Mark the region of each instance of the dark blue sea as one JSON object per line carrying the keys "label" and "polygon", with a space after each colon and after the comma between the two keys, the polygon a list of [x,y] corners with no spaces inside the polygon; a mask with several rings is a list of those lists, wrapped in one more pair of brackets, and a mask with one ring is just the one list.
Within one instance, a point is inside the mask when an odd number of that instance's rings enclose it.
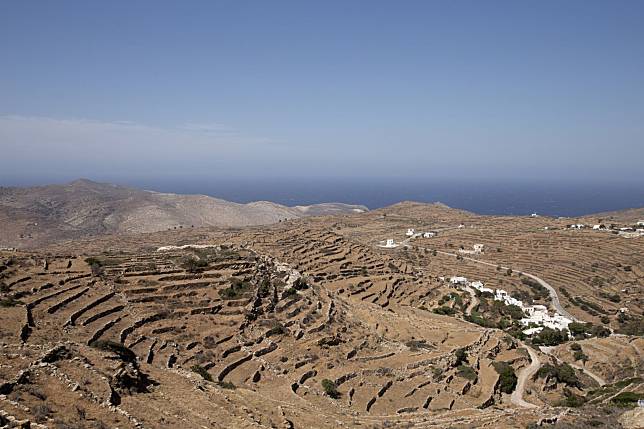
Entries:
{"label": "dark blue sea", "polygon": [[196,180],[192,179],[154,180],[130,180],[121,184],[165,192],[202,194],[242,203],[261,200],[267,200],[286,205],[305,205],[324,202],[339,202],[365,205],[370,209],[380,208],[402,201],[441,202],[455,208],[459,208],[482,214],[513,215],[525,215],[535,212],[542,215],[561,216],[578,216],[593,213],[639,207],[644,207],[644,183],[593,183],[583,182],[577,183],[550,181],[535,182],[502,180],[449,180],[382,178],[356,179],[330,179],[218,179]]}

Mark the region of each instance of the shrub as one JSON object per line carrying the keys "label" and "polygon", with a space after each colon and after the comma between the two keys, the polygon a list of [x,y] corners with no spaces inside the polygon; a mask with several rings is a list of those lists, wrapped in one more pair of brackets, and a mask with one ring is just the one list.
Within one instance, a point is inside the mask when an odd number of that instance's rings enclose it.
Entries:
{"label": "shrub", "polygon": [[31,408],[31,412],[32,412],[37,423],[41,423],[45,422],[49,418],[52,413],[51,408],[46,404],[38,404]]}
{"label": "shrub", "polygon": [[472,381],[476,380],[477,376],[478,376],[475,370],[469,366],[467,365],[460,365],[457,369],[457,375]]}
{"label": "shrub", "polygon": [[190,367],[192,371],[200,375],[204,380],[212,382],[213,381],[212,377],[208,371],[203,367],[199,365],[194,365]]}
{"label": "shrub", "polygon": [[585,363],[587,360],[588,362],[588,356],[586,355],[581,351],[575,351],[573,355],[574,359],[577,361],[581,361]]}
{"label": "shrub", "polygon": [[340,394],[335,383],[331,380],[327,379],[322,379],[321,384],[325,394],[334,399],[339,398]]}
{"label": "shrub", "polygon": [[611,399],[611,402],[619,406],[628,406],[636,404],[639,399],[644,399],[644,394],[640,393],[632,392],[622,392],[617,395]]}
{"label": "shrub", "polygon": [[7,298],[0,300],[0,307],[6,307],[4,308],[13,307],[17,305],[21,305],[25,304],[21,301],[17,300],[13,297],[7,297]]}
{"label": "shrub", "polygon": [[554,378],[559,383],[563,383],[571,387],[581,387],[581,384],[575,373],[574,369],[566,363],[560,365],[544,364],[537,372],[536,377],[541,378]]}
{"label": "shrub", "polygon": [[219,381],[221,382],[217,382],[217,385],[222,388],[227,389],[234,389],[237,387],[231,382]]}
{"label": "shrub", "polygon": [[568,407],[578,407],[582,406],[586,402],[585,398],[579,395],[577,395],[571,392],[567,389],[564,389],[564,392],[565,398],[562,402],[562,405]]}
{"label": "shrub", "polygon": [[282,294],[282,298],[287,297],[295,295],[297,295],[297,289],[293,287],[291,287],[289,288],[284,290]]}
{"label": "shrub", "polygon": [[276,323],[273,327],[266,332],[265,336],[268,337],[275,335],[280,335],[285,333],[286,331],[284,327],[281,323]]}
{"label": "shrub", "polygon": [[452,315],[456,313],[456,309],[444,306],[443,306],[432,309],[433,313],[441,315]]}
{"label": "shrub", "polygon": [[493,365],[496,371],[499,375],[499,389],[503,392],[509,394],[513,392],[516,386],[517,382],[517,378],[513,367],[506,362],[494,362]]}
{"label": "shrub", "polygon": [[208,262],[203,259],[199,259],[188,257],[182,260],[180,266],[190,273],[195,273],[200,272],[204,270],[204,268],[208,266]]}
{"label": "shrub", "polygon": [[581,351],[582,349],[581,345],[577,343],[571,343],[570,345],[570,349],[573,351]]}
{"label": "shrub", "polygon": [[545,327],[543,330],[532,338],[532,343],[536,345],[555,346],[564,342],[568,341],[568,335],[564,331],[551,329],[552,328]]}
{"label": "shrub", "polygon": [[454,366],[458,367],[459,366],[464,362],[466,361],[467,357],[467,353],[465,349],[463,348],[458,348],[455,353],[456,359]]}

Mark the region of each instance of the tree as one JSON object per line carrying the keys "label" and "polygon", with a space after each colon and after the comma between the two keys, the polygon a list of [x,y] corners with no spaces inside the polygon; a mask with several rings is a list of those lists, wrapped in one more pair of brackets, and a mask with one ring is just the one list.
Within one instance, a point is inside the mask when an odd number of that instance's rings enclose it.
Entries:
{"label": "tree", "polygon": [[331,380],[327,379],[323,379],[321,382],[322,387],[325,393],[325,394],[334,399],[336,399],[340,396],[340,392],[337,389],[336,383]]}
{"label": "tree", "polygon": [[517,378],[513,367],[506,362],[494,362],[493,365],[496,371],[499,375],[499,382],[498,386],[501,391],[505,393],[509,394],[513,392],[516,386],[517,382]]}

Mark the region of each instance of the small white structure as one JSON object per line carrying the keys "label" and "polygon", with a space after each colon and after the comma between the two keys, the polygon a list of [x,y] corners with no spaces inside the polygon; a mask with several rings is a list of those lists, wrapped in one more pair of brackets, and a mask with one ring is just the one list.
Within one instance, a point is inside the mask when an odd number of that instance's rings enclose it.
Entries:
{"label": "small white structure", "polygon": [[410,236],[410,237],[414,235],[415,234],[415,230],[413,228],[409,228],[406,233],[406,236]]}
{"label": "small white structure", "polygon": [[637,226],[644,226],[644,220],[641,220],[637,222]]}
{"label": "small white structure", "polygon": [[529,328],[525,330],[522,331],[524,334],[530,336],[540,332],[544,329],[543,328],[542,326],[538,326],[540,327]]}
{"label": "small white structure", "polygon": [[459,249],[459,253],[464,254],[478,254],[482,253],[484,246],[483,244],[476,244],[474,245],[473,246],[473,250],[471,250]]}
{"label": "small white structure", "polygon": [[466,226],[464,224],[460,224],[459,223],[458,228],[463,228]]}
{"label": "small white structure", "polygon": [[386,244],[380,244],[377,246],[384,248],[394,248],[398,247],[398,244],[395,243],[394,239],[387,239],[385,243]]}
{"label": "small white structure", "polygon": [[483,282],[479,281],[475,281],[470,283],[470,286],[479,291],[482,293],[487,292],[493,294],[494,290],[493,289],[484,287],[484,286]]}
{"label": "small white structure", "polygon": [[465,285],[468,283],[467,278],[459,276],[455,276],[450,278],[450,282],[455,285]]}
{"label": "small white structure", "polygon": [[572,224],[571,226],[570,224],[570,229],[581,229],[585,228],[585,225],[583,224]]}
{"label": "small white structure", "polygon": [[436,233],[432,231],[428,231],[430,232],[424,232],[423,235],[424,238],[430,238],[436,235]]}
{"label": "small white structure", "polygon": [[533,219],[534,218],[538,217],[538,214],[537,213],[533,213],[530,215]]}

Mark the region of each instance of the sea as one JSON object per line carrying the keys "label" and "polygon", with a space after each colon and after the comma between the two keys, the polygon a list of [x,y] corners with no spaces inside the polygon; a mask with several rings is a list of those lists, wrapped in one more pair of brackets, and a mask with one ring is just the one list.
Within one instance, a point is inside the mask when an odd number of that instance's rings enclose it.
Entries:
{"label": "sea", "polygon": [[305,178],[231,179],[188,179],[130,180],[121,184],[157,191],[190,194],[202,194],[240,203],[264,200],[290,206],[315,204],[325,202],[336,202],[365,205],[371,210],[394,204],[401,201],[440,202],[452,207],[487,215],[528,215],[534,213],[542,215],[572,217],[608,211],[644,207],[644,183],[591,181],[578,182],[549,180],[539,181],[495,180],[465,180],[398,178]]}

